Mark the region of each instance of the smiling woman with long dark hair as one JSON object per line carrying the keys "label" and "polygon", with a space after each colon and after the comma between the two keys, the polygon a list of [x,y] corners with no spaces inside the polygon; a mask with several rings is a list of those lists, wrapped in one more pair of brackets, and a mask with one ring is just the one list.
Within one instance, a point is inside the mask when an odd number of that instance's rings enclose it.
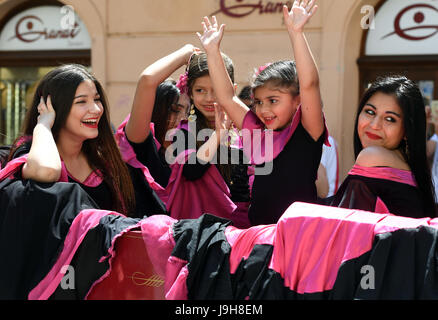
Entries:
{"label": "smiling woman with long dark hair", "polygon": [[28,110],[23,128],[23,136],[17,139],[9,155],[9,160],[27,154],[27,159],[21,171],[21,177],[39,182],[55,182],[63,179],[69,182],[76,182],[86,191],[101,209],[112,210],[132,216],[146,216],[148,212],[165,213],[164,206],[138,171],[124,163],[111,130],[108,106],[103,88],[97,79],[82,65],[64,65],[49,72],[40,82],[37,88],[31,105]]}
{"label": "smiling woman with long dark hair", "polygon": [[431,175],[426,154],[426,122],[425,109],[421,93],[417,85],[412,81],[403,76],[389,76],[377,79],[367,90],[359,103],[354,132],[354,149],[356,162],[334,199],[331,205],[380,212],[388,212],[398,215],[413,217],[435,217],[434,191],[432,184]]}

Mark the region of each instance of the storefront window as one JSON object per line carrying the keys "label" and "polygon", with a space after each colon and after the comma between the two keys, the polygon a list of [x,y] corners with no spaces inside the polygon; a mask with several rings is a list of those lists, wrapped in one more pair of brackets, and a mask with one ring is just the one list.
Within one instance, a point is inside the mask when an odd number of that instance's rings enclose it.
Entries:
{"label": "storefront window", "polygon": [[21,133],[21,129],[27,109],[31,104],[35,88],[38,82],[46,73],[50,71],[54,67],[0,67],[0,144],[11,144]]}

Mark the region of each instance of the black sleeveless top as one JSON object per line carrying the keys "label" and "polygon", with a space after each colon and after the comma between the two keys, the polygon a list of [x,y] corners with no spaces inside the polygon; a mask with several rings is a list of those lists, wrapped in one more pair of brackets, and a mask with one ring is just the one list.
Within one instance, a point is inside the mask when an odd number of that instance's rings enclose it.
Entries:
{"label": "black sleeveless top", "polygon": [[[317,193],[315,183],[317,177],[317,173],[322,153],[322,148],[325,138],[325,132],[316,142],[304,128],[300,122],[283,149],[272,162],[272,172],[267,175],[263,175],[255,174],[248,216],[252,225],[269,224],[276,223],[281,216],[285,211],[293,202],[298,201],[312,203],[317,203]],[[267,166],[267,163],[255,167]]]}

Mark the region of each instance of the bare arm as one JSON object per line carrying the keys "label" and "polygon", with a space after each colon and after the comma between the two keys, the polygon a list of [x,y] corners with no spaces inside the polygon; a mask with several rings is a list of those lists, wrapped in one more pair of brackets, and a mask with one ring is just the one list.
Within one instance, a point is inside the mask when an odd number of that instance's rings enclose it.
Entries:
{"label": "bare arm", "polygon": [[203,144],[199,149],[197,153],[197,158],[206,162],[210,162],[213,158],[217,151],[219,145],[227,141],[223,140],[229,135],[227,135],[231,122],[226,114],[220,106],[216,104],[215,107],[215,123],[216,129],[211,136],[208,141]]}
{"label": "bare arm", "polygon": [[221,105],[234,123],[237,128],[241,129],[245,115],[249,110],[245,103],[240,100],[237,96],[232,82],[226,70],[220,51],[220,43],[222,39],[225,26],[223,23],[219,28],[216,18],[213,15],[213,24],[211,24],[208,18],[204,16],[204,20],[202,23],[204,31],[202,36],[199,32],[197,34],[207,54],[209,72],[213,85],[218,103]]}
{"label": "bare arm", "polygon": [[322,164],[320,164],[318,170],[317,177],[317,181],[316,179],[315,184],[317,189],[317,193],[318,197],[323,199],[327,197],[329,190],[329,186],[327,174],[326,169]]}
{"label": "bare arm", "polygon": [[146,68],[141,74],[138,82],[131,112],[131,116],[126,126],[125,131],[129,140],[135,143],[140,143],[145,141],[149,134],[150,130],[150,123],[153,111],[155,100],[156,90],[159,84],[172,74],[176,70],[187,63],[190,55],[198,49],[189,44],[158,60]]}
{"label": "bare arm", "polygon": [[56,115],[49,95],[46,106],[42,97],[38,109],[40,114],[38,118],[38,122],[33,131],[33,136],[31,148],[29,152],[27,160],[22,170],[22,175],[24,179],[31,179],[40,182],[54,182],[58,181],[61,174],[61,161],[59,153],[51,131]]}
{"label": "bare arm", "polygon": [[302,124],[315,141],[319,138],[323,132],[324,128],[324,123],[323,119],[321,97],[319,83],[319,77],[318,70],[310,49],[303,31],[304,27],[317,10],[317,6],[315,4],[315,0],[305,1],[301,1],[295,0],[291,10],[289,13],[287,6],[283,7],[284,20],[287,28],[293,49],[297,70],[300,87],[300,96],[302,108]]}

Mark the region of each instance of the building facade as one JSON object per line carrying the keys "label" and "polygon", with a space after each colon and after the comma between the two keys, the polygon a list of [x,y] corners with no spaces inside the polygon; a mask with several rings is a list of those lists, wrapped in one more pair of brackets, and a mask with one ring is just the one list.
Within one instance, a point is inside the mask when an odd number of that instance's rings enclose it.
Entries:
{"label": "building facade", "polygon": [[[62,63],[76,62],[89,66],[106,90],[110,104],[112,123],[117,126],[129,112],[139,74],[148,64],[188,43],[201,46],[195,32],[203,30],[200,25],[203,16],[216,15],[220,23],[226,23],[226,32],[221,49],[233,59],[238,90],[251,81],[253,69],[270,61],[293,59],[292,49],[282,21],[281,8],[283,4],[291,5],[292,1],[244,0],[75,0],[66,1],[44,0],[0,0],[0,130],[2,143],[11,142],[18,131],[28,101],[37,80],[52,67]],[[403,73],[418,82],[423,91],[432,101],[438,99],[438,0],[318,0],[319,10],[306,28],[307,37],[320,71],[320,81],[326,119],[330,133],[338,142],[340,159],[341,181],[353,163],[353,130],[355,114],[360,95],[376,76],[387,73]],[[184,70],[180,69],[172,77],[176,79]]]}

